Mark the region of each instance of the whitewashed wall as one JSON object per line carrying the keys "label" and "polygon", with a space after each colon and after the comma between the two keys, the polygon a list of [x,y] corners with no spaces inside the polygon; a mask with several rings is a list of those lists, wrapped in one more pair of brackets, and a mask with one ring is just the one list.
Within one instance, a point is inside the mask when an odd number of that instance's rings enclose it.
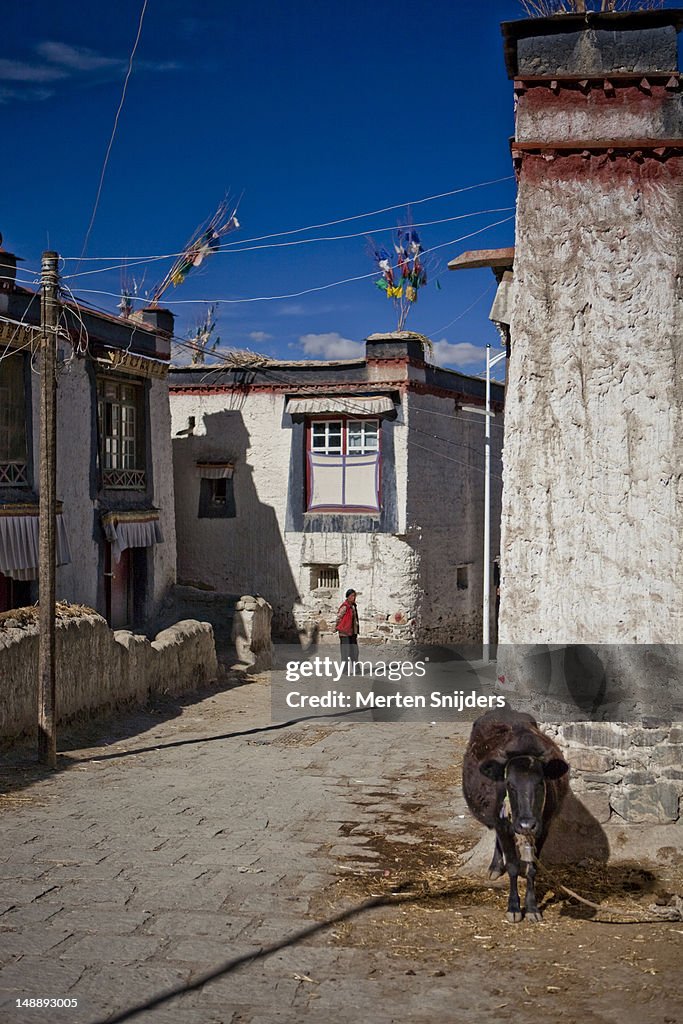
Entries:
{"label": "whitewashed wall", "polygon": [[505,486],[503,512],[504,572],[501,611],[501,641],[508,643],[557,642],[680,642],[683,631],[683,575],[681,571],[681,446],[683,333],[680,273],[683,173],[680,160],[637,165],[621,158],[601,172],[594,165],[561,167],[561,160],[521,174],[518,204],[512,344],[506,414]]}
{"label": "whitewashed wall", "polygon": [[[63,514],[71,550],[71,563],[57,569],[57,598],[97,609],[101,592],[99,547],[96,539],[99,529],[91,482],[92,447],[96,442],[93,432],[93,387],[85,360],[77,359],[60,369],[57,394],[57,497],[63,504]],[[160,509],[160,522],[165,542],[149,548],[148,617],[153,617],[176,578],[176,548],[172,460],[170,436],[171,431],[167,380],[153,380],[149,395],[149,423],[152,458],[153,504]],[[39,492],[39,465],[40,383],[38,375],[32,375],[33,454],[35,490]]]}
{"label": "whitewashed wall", "polygon": [[[484,417],[477,414],[455,411],[454,399],[411,393],[408,404],[409,526],[412,534],[417,534],[420,553],[420,635],[433,641],[480,641],[482,633],[484,494]],[[501,479],[502,413],[491,421],[491,560],[499,553]],[[468,589],[457,590],[457,566],[467,567]],[[495,619],[495,590],[491,576],[490,619],[493,639]]]}
{"label": "whitewashed wall", "polygon": [[[403,421],[393,423],[397,510],[396,533],[306,533],[286,528],[292,434],[282,395],[255,392],[243,398],[223,394],[189,395],[171,393],[179,580],[232,594],[259,593],[274,607],[274,628],[279,631],[293,624],[306,637],[314,633],[331,635],[337,608],[349,586],[357,590],[362,636],[380,639],[418,637],[435,641],[479,639],[481,632],[481,569],[483,538],[483,417],[454,416],[454,400],[411,394],[404,398]],[[199,479],[194,468],[197,459],[235,459],[234,487],[237,516],[231,519],[198,519]],[[311,590],[311,566],[339,565],[340,590]],[[415,432],[415,442],[463,462],[464,466],[412,446],[407,438],[413,421],[419,429],[446,438],[440,443]],[[495,481],[491,554],[498,553],[497,513],[500,507],[499,483]],[[470,563],[470,584],[467,591],[456,591],[456,565]],[[499,459],[493,458],[492,473],[500,475]],[[189,417],[195,417],[194,431],[188,435]]]}

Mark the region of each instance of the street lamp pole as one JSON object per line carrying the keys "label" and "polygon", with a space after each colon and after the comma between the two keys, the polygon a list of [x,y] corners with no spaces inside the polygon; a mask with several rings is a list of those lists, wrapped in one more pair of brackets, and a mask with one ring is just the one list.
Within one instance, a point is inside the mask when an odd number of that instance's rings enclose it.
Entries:
{"label": "street lamp pole", "polygon": [[507,356],[505,351],[491,358],[491,345],[486,346],[486,382],[485,409],[475,406],[463,406],[462,411],[477,413],[485,416],[485,474],[484,497],[484,540],[483,563],[483,603],[482,612],[483,616],[482,631],[482,660],[486,665],[490,659],[490,592],[491,570],[490,543],[490,475],[490,441],[491,437],[490,422],[495,415],[491,409],[491,369]]}

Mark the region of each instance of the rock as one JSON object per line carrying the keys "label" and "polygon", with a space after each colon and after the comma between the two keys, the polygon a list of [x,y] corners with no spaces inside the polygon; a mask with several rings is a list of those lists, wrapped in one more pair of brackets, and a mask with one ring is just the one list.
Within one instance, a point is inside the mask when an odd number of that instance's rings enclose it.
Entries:
{"label": "rock", "polygon": [[623,783],[626,786],[632,785],[639,786],[646,786],[654,784],[656,782],[656,778],[653,772],[641,770],[634,770],[624,774]]}
{"label": "rock", "polygon": [[638,823],[653,823],[676,822],[679,817],[679,796],[678,787],[672,781],[661,781],[652,785],[623,785],[610,799],[612,809],[627,821]]}
{"label": "rock", "polygon": [[608,822],[611,816],[611,810],[609,796],[609,792],[596,790],[583,793],[577,798],[587,811],[595,820],[601,824]]}
{"label": "rock", "polygon": [[261,597],[242,596],[236,605],[232,631],[232,639],[235,645],[238,661],[248,666],[249,671],[255,673],[266,671],[272,667],[273,655],[271,635],[272,607]]}
{"label": "rock", "polygon": [[580,749],[568,751],[568,757],[572,770],[595,772],[599,773],[609,771],[614,768],[615,761],[613,756],[585,748],[578,748]]}
{"label": "rock", "polygon": [[683,752],[678,744],[662,744],[656,745],[650,753],[650,762],[663,767],[674,767],[681,766],[683,762]]}

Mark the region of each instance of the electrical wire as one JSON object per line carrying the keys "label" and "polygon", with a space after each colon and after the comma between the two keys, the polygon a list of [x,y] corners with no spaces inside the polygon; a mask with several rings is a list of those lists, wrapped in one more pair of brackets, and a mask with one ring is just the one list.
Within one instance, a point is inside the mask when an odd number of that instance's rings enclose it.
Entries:
{"label": "electrical wire", "polygon": [[[333,236],[326,236],[260,245],[237,247],[237,243],[228,243],[214,250],[213,254],[226,254],[231,255],[239,253],[275,248],[306,245],[321,242],[330,242],[367,236],[367,231]],[[474,217],[515,210],[514,206],[501,208],[492,208],[426,222],[411,224],[411,227],[421,227],[438,225]],[[151,259],[142,259],[132,262],[128,261],[110,266],[68,275],[64,275],[64,279],[68,279],[110,272],[121,269],[128,269],[151,261]],[[396,231],[396,225],[372,229],[373,234]],[[152,259],[159,260],[170,258],[165,256],[159,256]]]}
{"label": "electrical wire", "polygon": [[[11,355],[16,351],[13,347],[13,343],[22,327],[40,332],[40,329],[26,322],[26,318],[33,303],[38,296],[37,292],[32,295],[25,309],[21,321],[13,321],[8,318],[1,318],[16,325],[11,338],[6,343],[4,350],[0,355],[0,362]],[[33,340],[31,338],[20,350],[30,346]]]}
{"label": "electrical wire", "polygon": [[[439,194],[397,204],[370,212],[350,216],[326,222],[250,238],[241,240],[231,244],[244,244],[266,240],[333,226],[348,222],[378,215],[395,210],[413,206],[495,184],[514,179],[514,175],[508,175],[500,178],[478,183]],[[141,257],[122,256],[116,257],[61,257],[66,261],[76,261],[87,262],[91,261],[128,260],[134,259],[142,261],[172,258],[183,255],[184,251],[166,254]]]}
{"label": "electrical wire", "polygon": [[[327,284],[301,290],[297,292],[285,294],[232,299],[225,298],[207,299],[168,300],[164,303],[164,307],[193,304],[220,304],[227,305],[244,304],[265,301],[274,301],[300,297],[310,294],[327,290],[345,284],[377,277],[377,270],[370,273],[354,276]],[[508,222],[514,219],[513,215],[487,225],[477,230],[427,249],[421,255],[425,255],[439,249],[473,237],[490,229]],[[86,289],[79,289],[82,294],[106,295],[111,297],[118,298],[118,294],[106,290]]]}
{"label": "electrical wire", "polygon": [[[486,471],[463,461],[426,447],[408,438],[408,443],[432,455],[446,459],[465,467],[485,474]],[[495,473],[491,472],[491,477],[501,481],[502,483],[502,477]]]}
{"label": "electrical wire", "polygon": [[426,332],[428,336],[432,338],[436,335],[446,330],[461,319],[483,299],[488,294],[493,290],[494,284],[492,283],[464,310],[448,323],[442,327]]}
{"label": "electrical wire", "polygon": [[136,38],[129,59],[128,67],[124,81],[120,100],[102,167],[95,201],[91,217],[84,240],[80,259],[84,258],[90,236],[94,223],[101,195],[104,179],[120,116],[125,100],[128,84],[132,71],[133,62],[140,38],[148,0],[143,0]]}

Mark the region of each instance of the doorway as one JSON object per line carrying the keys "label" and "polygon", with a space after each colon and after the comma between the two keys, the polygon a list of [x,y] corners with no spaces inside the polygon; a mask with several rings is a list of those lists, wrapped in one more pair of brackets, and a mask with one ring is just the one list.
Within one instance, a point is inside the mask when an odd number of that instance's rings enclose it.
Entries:
{"label": "doorway", "polygon": [[131,549],[124,549],[118,562],[112,557],[112,545],[107,543],[105,554],[105,573],[106,617],[111,629],[120,629],[132,627],[134,610],[133,599],[133,580],[131,570]]}

